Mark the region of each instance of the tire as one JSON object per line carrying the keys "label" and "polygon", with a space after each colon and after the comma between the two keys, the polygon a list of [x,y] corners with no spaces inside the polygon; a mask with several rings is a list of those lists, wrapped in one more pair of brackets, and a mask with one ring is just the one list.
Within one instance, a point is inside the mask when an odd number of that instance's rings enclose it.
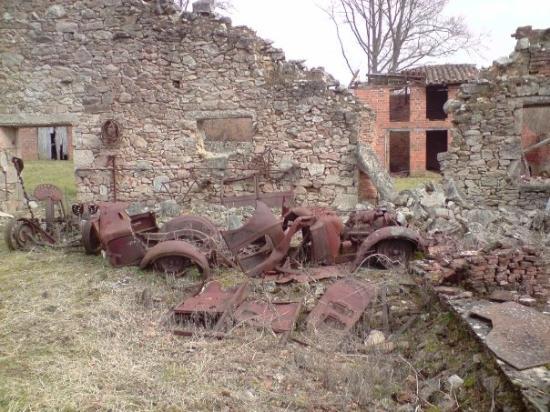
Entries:
{"label": "tire", "polygon": [[99,238],[95,229],[91,221],[86,220],[82,227],[82,244],[85,250],[86,254],[91,255],[96,255],[100,253],[101,249],[101,244]]}

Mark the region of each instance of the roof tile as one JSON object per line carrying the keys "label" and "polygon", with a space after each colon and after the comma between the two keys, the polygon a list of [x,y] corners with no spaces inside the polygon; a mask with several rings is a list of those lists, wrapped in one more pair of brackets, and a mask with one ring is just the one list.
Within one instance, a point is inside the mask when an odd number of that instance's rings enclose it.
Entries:
{"label": "roof tile", "polygon": [[435,65],[423,66],[411,69],[404,70],[399,73],[404,74],[425,77],[425,81],[426,85],[447,84],[454,84],[463,83],[477,78],[479,71],[473,64],[444,64],[440,65]]}

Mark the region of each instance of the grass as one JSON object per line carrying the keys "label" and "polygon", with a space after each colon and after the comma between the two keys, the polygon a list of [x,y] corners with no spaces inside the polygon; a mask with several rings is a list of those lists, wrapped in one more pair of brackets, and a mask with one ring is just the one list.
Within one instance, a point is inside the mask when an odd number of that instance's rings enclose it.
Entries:
{"label": "grass", "polygon": [[68,203],[72,202],[76,197],[76,186],[74,174],[74,165],[72,161],[62,161],[38,160],[36,161],[25,161],[24,169],[22,174],[27,192],[31,195],[37,185],[46,183],[50,183],[59,187],[64,193]]}
{"label": "grass", "polygon": [[[171,334],[167,313],[189,293],[190,279],[164,279],[153,273],[133,268],[112,269],[101,257],[87,256],[78,251],[42,251],[9,253],[2,243],[0,247],[0,344],[0,411],[45,410],[136,410],[144,411],[223,410],[358,410],[365,404],[375,407],[383,397],[387,403],[391,388],[376,397],[372,388],[362,388],[362,382],[384,382],[380,373],[371,379],[357,376],[353,371],[368,373],[370,358],[323,352],[296,344],[278,345],[278,338],[270,332],[241,327],[233,332],[234,339],[219,341],[199,337],[179,338]],[[327,388],[323,380],[326,370],[319,366],[335,363],[344,374],[336,386]],[[228,285],[243,281],[245,276],[235,270],[216,273],[223,283]],[[260,281],[252,288],[257,297],[270,294]],[[297,292],[313,295],[317,285],[310,285]],[[150,298],[146,305],[142,298],[146,289]],[[287,288],[288,293],[295,293],[297,286]]]}
{"label": "grass", "polygon": [[[271,331],[264,331],[241,325],[232,331],[232,338],[219,341],[200,337],[178,338],[171,333],[170,309],[193,292],[188,288],[196,279],[168,279],[136,268],[112,268],[99,256],[88,256],[79,251],[40,251],[11,253],[0,242],[0,347],[0,411],[65,410],[91,411],[102,410],[178,411],[247,410],[261,411],[296,410],[397,410],[396,394],[416,392],[409,365],[402,360],[405,355],[420,370],[430,370],[432,352],[424,351],[422,360],[412,361],[424,337],[411,330],[407,338],[412,344],[402,352],[385,353],[365,351],[363,343],[366,328],[380,328],[379,315],[375,308],[350,337],[342,340],[329,336],[313,336],[306,333],[306,314],[300,316],[294,336],[310,344],[306,346],[292,342],[282,347]],[[258,281],[252,281],[251,294],[255,297],[283,300],[303,298],[305,307],[311,309],[327,282],[277,287]],[[373,282],[390,282],[392,290],[400,291],[400,277],[390,272],[368,270],[360,275]],[[231,286],[244,281],[244,275],[236,270],[219,270],[214,274],[224,285]],[[438,357],[456,358],[456,350],[439,341]],[[431,327],[421,323],[423,335],[437,342]],[[395,303],[403,301],[406,296],[397,291],[393,298]],[[460,362],[466,363],[472,354],[465,353]],[[441,329],[447,330],[448,325],[443,318]]]}
{"label": "grass", "polygon": [[442,177],[440,174],[432,172],[426,172],[423,176],[409,177],[402,177],[394,179],[395,189],[397,193],[404,190],[409,190],[414,189],[420,187],[426,183],[430,181],[436,183],[440,181]]}

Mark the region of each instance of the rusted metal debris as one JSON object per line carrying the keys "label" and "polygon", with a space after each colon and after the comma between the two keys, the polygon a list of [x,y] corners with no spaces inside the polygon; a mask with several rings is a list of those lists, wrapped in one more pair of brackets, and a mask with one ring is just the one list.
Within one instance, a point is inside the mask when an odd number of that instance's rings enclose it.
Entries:
{"label": "rusted metal debris", "polygon": [[[25,167],[22,159],[13,156],[12,161],[17,172],[19,181],[23,189],[25,199],[30,217],[24,217],[12,220],[5,229],[5,239],[10,250],[27,250],[37,247],[65,247],[78,245],[80,240],[78,222],[66,214],[63,202],[63,192],[55,186],[50,184],[42,184],[37,186],[33,194],[33,199],[30,198],[25,188],[21,173]],[[44,211],[44,218],[36,218],[30,204],[31,200],[35,200],[43,205]]]}
{"label": "rusted metal debris", "polygon": [[380,254],[388,259],[380,260],[381,264],[386,267],[398,264],[406,264],[410,259],[415,250],[424,248],[424,243],[419,233],[415,230],[406,227],[396,226],[389,226],[377,230],[366,238],[361,244],[358,250],[354,263],[356,267],[361,266],[372,254]]}
{"label": "rusted metal debris", "polygon": [[234,316],[237,322],[245,322],[255,327],[264,328],[271,328],[276,333],[287,333],[293,330],[301,308],[301,302],[274,302],[252,301],[248,301],[241,304],[237,309]]}
{"label": "rusted metal debris", "polygon": [[310,331],[328,332],[328,331],[344,333],[348,333],[359,320],[371,301],[376,297],[376,289],[373,285],[369,285],[352,278],[347,278],[339,281],[328,288],[313,310],[310,313],[307,319],[307,324]]}
{"label": "rusted metal debris", "polygon": [[257,277],[266,271],[273,270],[286,256],[290,247],[290,241],[292,237],[301,226],[299,221],[284,233],[280,221],[274,216],[269,208],[263,202],[257,202],[256,207],[256,212],[248,222],[242,227],[236,230],[222,231],[221,233],[230,251],[234,254],[241,269],[250,277]]}
{"label": "rusted metal debris", "polygon": [[[174,314],[178,317],[196,322],[201,320],[203,323],[216,322],[211,331],[204,331],[208,334],[214,333],[214,337],[222,338],[227,335],[221,335],[230,322],[246,323],[255,327],[270,328],[276,333],[283,333],[283,340],[287,339],[289,333],[293,330],[301,308],[301,302],[277,302],[245,301],[249,291],[249,283],[244,283],[224,291],[219,282],[213,281],[207,284],[199,294],[184,301],[174,309]],[[183,336],[190,336],[194,332],[178,330],[174,333]]]}
{"label": "rusted metal debris", "polygon": [[[223,290],[220,283],[216,281],[212,281],[207,284],[199,294],[191,298],[187,299],[174,309],[174,312],[177,317],[189,318],[196,322],[199,319],[205,323],[215,321],[213,331],[217,333],[224,330],[228,321],[232,319],[236,309],[246,298],[249,292],[249,286],[247,282],[228,290]],[[176,334],[191,333],[187,331],[177,331]]]}
{"label": "rusted metal debris", "polygon": [[[368,212],[356,212],[345,227],[338,215],[328,210],[299,207],[288,210],[281,222],[264,203],[257,201],[255,214],[241,228],[221,233],[229,249],[234,255],[241,268],[248,276],[255,277],[261,276],[282,266],[288,256],[299,257],[311,264],[331,265],[348,261],[354,261],[355,269],[369,261],[373,255],[378,255],[377,261],[386,267],[396,264],[406,264],[415,250],[424,248],[424,241],[417,231],[400,225],[396,217],[384,210],[380,209]],[[291,249],[291,240],[298,231],[302,231],[302,241],[299,247]],[[292,273],[287,267],[283,272]]]}
{"label": "rusted metal debris", "polygon": [[315,267],[299,270],[295,270],[282,267],[277,267],[273,274],[269,272],[265,274],[263,279],[266,281],[273,281],[278,284],[286,284],[291,282],[304,283],[317,281],[325,279],[342,277],[347,276],[351,273],[351,267],[346,264],[341,265]]}
{"label": "rusted metal debris", "polygon": [[174,309],[175,315],[186,315],[203,314],[211,316],[220,316],[233,306],[235,307],[244,301],[249,292],[249,286],[247,282],[227,290],[223,289],[220,282],[216,281],[211,281],[205,285],[203,289],[195,296],[187,299]]}
{"label": "rusted metal debris", "polygon": [[521,370],[544,365],[550,363],[550,317],[533,309],[514,302],[507,302],[500,304],[493,304],[475,308],[471,311],[471,315],[477,316],[492,321],[493,328],[486,339],[486,343],[490,350],[498,357],[515,368]]}
{"label": "rusted metal debris", "polygon": [[145,267],[151,266],[158,271],[178,276],[185,274],[189,267],[196,266],[207,279],[211,274],[209,261],[214,259],[219,239],[219,231],[207,218],[195,216],[181,216],[171,220],[159,229],[156,223],[156,218],[154,212],[148,212],[130,216],[126,211],[128,204],[120,202],[116,203],[103,202],[96,205],[96,214],[82,224],[82,240],[87,253],[96,253],[101,249],[105,250],[109,262],[116,267],[134,265]]}

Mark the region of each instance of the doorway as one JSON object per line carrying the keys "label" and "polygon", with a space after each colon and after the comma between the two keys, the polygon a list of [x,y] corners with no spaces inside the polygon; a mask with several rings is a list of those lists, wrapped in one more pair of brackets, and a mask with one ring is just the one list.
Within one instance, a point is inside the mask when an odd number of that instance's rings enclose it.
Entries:
{"label": "doorway", "polygon": [[390,173],[394,173],[402,175],[408,175],[410,171],[410,132],[406,131],[390,131],[389,136],[389,163]]}
{"label": "doorway", "polygon": [[448,151],[448,130],[433,130],[426,132],[426,170],[440,172],[441,168],[440,164],[437,158],[437,154]]}

